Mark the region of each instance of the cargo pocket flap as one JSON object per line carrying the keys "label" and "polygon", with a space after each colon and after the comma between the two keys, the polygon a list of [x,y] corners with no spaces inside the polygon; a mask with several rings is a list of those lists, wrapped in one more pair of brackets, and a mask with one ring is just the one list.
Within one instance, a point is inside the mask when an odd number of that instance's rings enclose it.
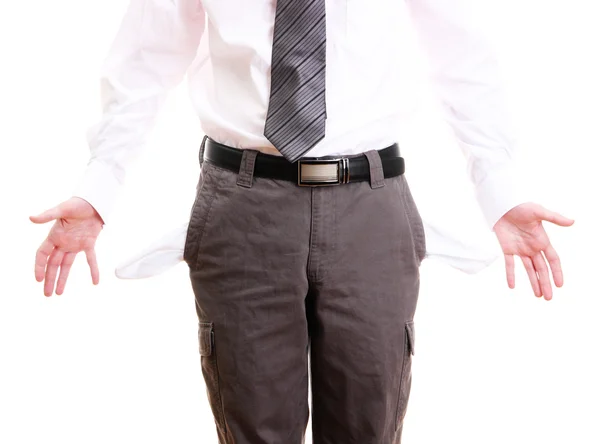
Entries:
{"label": "cargo pocket flap", "polygon": [[208,356],[212,354],[213,340],[213,322],[199,322],[199,329],[198,333],[199,337],[199,350],[201,356]]}
{"label": "cargo pocket flap", "polygon": [[410,353],[414,356],[414,344],[415,340],[414,329],[414,321],[410,320],[412,321],[407,321],[405,324],[407,340],[408,345]]}

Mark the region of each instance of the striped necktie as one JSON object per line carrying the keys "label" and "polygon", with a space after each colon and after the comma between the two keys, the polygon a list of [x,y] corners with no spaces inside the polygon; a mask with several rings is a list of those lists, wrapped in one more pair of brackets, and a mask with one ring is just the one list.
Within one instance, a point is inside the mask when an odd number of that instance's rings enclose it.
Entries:
{"label": "striped necktie", "polygon": [[271,73],[271,89],[264,134],[285,158],[292,162],[297,160],[325,136],[325,121],[326,117],[325,96],[326,23],[325,16],[325,0],[277,0],[273,39]]}

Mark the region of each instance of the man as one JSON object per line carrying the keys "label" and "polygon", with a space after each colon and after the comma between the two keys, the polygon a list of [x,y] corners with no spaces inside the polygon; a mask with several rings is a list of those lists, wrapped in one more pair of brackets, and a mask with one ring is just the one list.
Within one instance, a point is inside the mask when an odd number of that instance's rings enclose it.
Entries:
{"label": "man", "polygon": [[[506,118],[496,64],[464,0],[442,2],[434,0],[278,0],[132,0],[106,63],[103,78],[104,115],[89,137],[92,158],[73,198],[31,219],[37,223],[57,221],[36,254],[35,276],[50,297],[60,268],[55,293],[62,294],[72,261],[80,250],[86,253],[94,284],[100,280],[93,247],[124,180],[124,176],[167,93],[189,72],[192,94],[205,134],[200,154],[201,172],[181,255],[189,267],[199,321],[198,330],[202,369],[220,443],[302,443],[309,414],[307,399],[309,353],[313,396],[313,440],[314,444],[399,443],[411,385],[411,363],[415,342],[414,316],[419,288],[419,267],[427,252],[424,225],[403,172],[407,167],[395,141],[397,125],[412,112],[410,66],[404,32],[414,22],[430,60],[433,84],[468,162],[468,172],[487,223],[496,234],[505,257],[508,286],[514,288],[514,255],[521,257],[536,296],[552,299],[548,261],[556,286],[563,285],[560,261],[541,224],[543,219],[566,227],[574,221],[525,200],[515,178],[514,146]],[[196,58],[205,27],[209,40],[209,59]]]}

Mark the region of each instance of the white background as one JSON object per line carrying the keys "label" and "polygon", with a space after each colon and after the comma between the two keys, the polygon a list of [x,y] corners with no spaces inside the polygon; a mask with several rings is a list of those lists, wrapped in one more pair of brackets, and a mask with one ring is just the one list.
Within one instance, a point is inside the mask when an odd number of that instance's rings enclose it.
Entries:
{"label": "white background", "polygon": [[[2,221],[0,233],[0,442],[4,444],[39,443],[217,443],[200,370],[193,295],[184,263],[152,279],[123,281],[112,274],[118,262],[188,215],[197,179],[197,149],[202,135],[183,86],[171,97],[151,137],[146,152],[130,172],[111,226],[106,226],[97,244],[101,285],[93,287],[84,256],[77,257],[63,296],[45,297],[33,274],[34,254],[51,225],[35,226],[27,218],[68,199],[88,160],[85,131],[97,119],[99,108],[98,77],[101,62],[125,9],[126,0],[105,0],[101,2],[28,0],[0,5],[0,121]],[[506,78],[512,113],[518,124],[523,155],[540,203],[577,220],[571,229],[545,225],[564,265],[565,284],[550,303],[535,298],[517,257],[517,289],[507,289],[502,259],[476,275],[468,275],[433,260],[425,260],[421,266],[422,286],[415,322],[417,338],[413,382],[403,441],[408,444],[456,443],[467,444],[599,443],[600,385],[597,341],[600,336],[598,272],[598,177],[600,70],[598,66],[599,8],[593,1],[509,0],[490,3],[491,28]],[[403,135],[405,154],[415,164],[455,162],[444,192],[465,203],[466,177],[459,151],[435,111],[425,109],[415,123],[413,133]],[[416,203],[438,200],[413,174]]]}

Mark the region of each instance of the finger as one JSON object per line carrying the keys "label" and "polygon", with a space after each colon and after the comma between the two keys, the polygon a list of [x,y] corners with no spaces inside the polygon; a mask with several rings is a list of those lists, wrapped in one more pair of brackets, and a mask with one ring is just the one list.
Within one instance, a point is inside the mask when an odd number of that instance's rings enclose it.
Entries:
{"label": "finger", "polygon": [[551,211],[545,208],[540,206],[536,211],[536,217],[540,219],[545,220],[558,225],[563,226],[569,226],[573,224],[575,220],[566,217],[556,212]]}
{"label": "finger", "polygon": [[533,263],[537,273],[541,289],[545,299],[549,301],[552,297],[552,290],[549,273],[548,267],[544,258],[541,251],[533,256]]}
{"label": "finger", "polygon": [[35,265],[34,270],[36,281],[41,282],[43,281],[47,263],[48,257],[52,252],[55,246],[46,238],[38,249],[36,253]]}
{"label": "finger", "polygon": [[539,285],[538,277],[537,277],[531,258],[527,256],[520,256],[524,266],[526,270],[529,277],[530,282],[536,297],[541,297],[542,295]]}
{"label": "finger", "polygon": [[62,261],[65,252],[59,249],[60,248],[55,248],[52,252],[49,257],[48,262],[46,269],[45,279],[44,294],[47,296],[51,296],[53,292],[57,273],[58,267]]}
{"label": "finger", "polygon": [[511,254],[505,254],[506,277],[509,288],[513,289],[515,288],[515,284],[514,261],[514,256]]}
{"label": "finger", "polygon": [[62,262],[60,266],[60,273],[57,282],[56,290],[56,294],[59,295],[63,294],[66,283],[70,270],[75,259],[77,254],[73,252],[67,252],[64,256]]}
{"label": "finger", "polygon": [[545,257],[549,264],[551,269],[555,285],[558,287],[562,287],[564,280],[560,259],[557,253],[550,243],[543,251],[545,256]]}
{"label": "finger", "polygon": [[93,284],[96,285],[99,283],[99,271],[95,251],[92,247],[92,249],[86,250],[85,252],[88,264],[89,264]]}
{"label": "finger", "polygon": [[29,217],[32,222],[40,224],[46,223],[61,217],[61,212],[58,206],[53,208],[52,208],[43,212],[38,215],[32,216]]}

